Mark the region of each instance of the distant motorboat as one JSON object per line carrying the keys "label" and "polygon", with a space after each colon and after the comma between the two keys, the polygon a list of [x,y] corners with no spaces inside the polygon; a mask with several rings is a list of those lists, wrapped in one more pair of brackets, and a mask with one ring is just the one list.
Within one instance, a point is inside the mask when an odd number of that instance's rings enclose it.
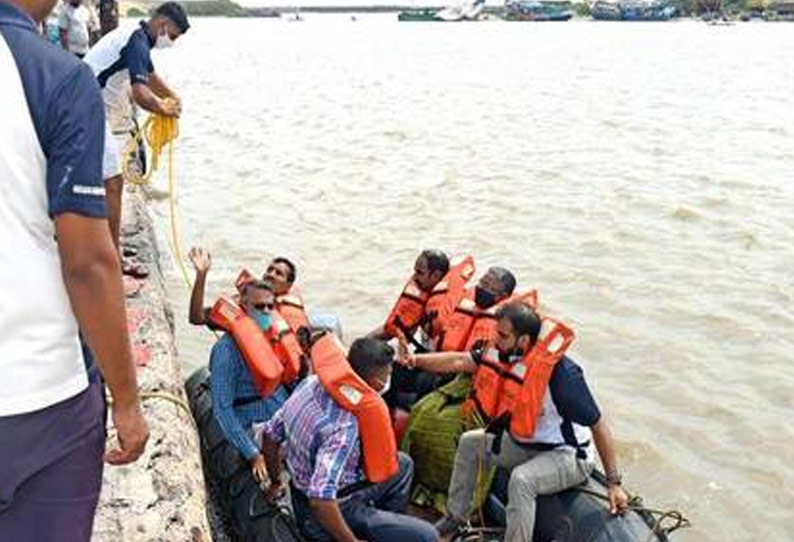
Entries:
{"label": "distant motorboat", "polygon": [[449,6],[441,10],[437,14],[438,18],[444,21],[453,22],[467,20],[477,20],[482,12],[485,0],[476,0],[473,2],[466,2],[455,5]]}
{"label": "distant motorboat", "polygon": [[601,20],[642,21],[667,21],[677,16],[677,9],[673,4],[663,0],[644,1],[640,0],[629,0],[617,2],[611,2],[604,0],[598,0],[591,9],[591,14],[594,19]]}
{"label": "distant motorboat", "polygon": [[432,22],[443,21],[437,15],[438,11],[437,9],[425,8],[419,9],[410,9],[402,11],[398,14],[398,20],[406,22]]}
{"label": "distant motorboat", "polygon": [[423,21],[449,22],[468,21],[479,20],[481,15],[485,0],[475,0],[449,6],[439,10],[430,8],[412,9],[402,11],[398,15],[398,20],[414,22]]}
{"label": "distant motorboat", "polygon": [[569,21],[573,16],[572,5],[570,1],[562,0],[521,0],[517,1],[511,1],[506,4],[503,19],[510,21]]}
{"label": "distant motorboat", "polygon": [[591,9],[591,14],[594,19],[601,20],[622,20],[622,15],[620,7],[618,3],[605,0],[597,0],[593,5]]}

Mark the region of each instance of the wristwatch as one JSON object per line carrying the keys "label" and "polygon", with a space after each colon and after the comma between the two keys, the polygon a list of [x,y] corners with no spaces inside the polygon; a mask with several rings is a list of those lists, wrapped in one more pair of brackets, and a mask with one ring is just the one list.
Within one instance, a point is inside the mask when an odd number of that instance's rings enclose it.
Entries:
{"label": "wristwatch", "polygon": [[618,471],[608,474],[605,477],[608,486],[622,486],[622,474]]}

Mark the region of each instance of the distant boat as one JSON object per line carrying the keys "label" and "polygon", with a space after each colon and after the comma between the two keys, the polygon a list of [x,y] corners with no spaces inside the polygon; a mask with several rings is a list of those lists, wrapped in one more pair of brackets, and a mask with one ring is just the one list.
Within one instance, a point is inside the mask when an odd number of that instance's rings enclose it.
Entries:
{"label": "distant boat", "polygon": [[477,20],[482,12],[485,0],[473,0],[449,6],[439,11],[437,15],[440,19],[448,22],[469,21]]}
{"label": "distant boat", "polygon": [[622,20],[622,15],[620,7],[618,3],[604,0],[597,0],[593,5],[591,9],[591,14],[594,19],[601,20]]}
{"label": "distant boat", "polygon": [[618,2],[611,2],[603,0],[598,0],[591,9],[591,14],[594,19],[601,20],[642,21],[666,21],[674,18],[677,14],[677,10],[675,6],[669,2],[660,0],[650,1],[631,0]]}
{"label": "distant boat", "polygon": [[569,21],[573,16],[572,5],[570,1],[562,0],[520,0],[508,2],[505,7],[503,18],[509,21]]}
{"label": "distant boat", "polygon": [[401,21],[412,22],[443,21],[437,15],[438,9],[423,8],[421,9],[410,9],[402,11],[398,14],[398,20]]}
{"label": "distant boat", "polygon": [[412,9],[404,10],[398,14],[398,21],[442,21],[447,22],[474,21],[480,18],[485,0],[474,0],[452,5],[439,10],[430,8]]}
{"label": "distant boat", "polygon": [[622,15],[622,20],[629,21],[666,21],[672,19],[677,13],[676,7],[665,2],[654,2],[633,1],[629,2],[621,2],[620,4]]}

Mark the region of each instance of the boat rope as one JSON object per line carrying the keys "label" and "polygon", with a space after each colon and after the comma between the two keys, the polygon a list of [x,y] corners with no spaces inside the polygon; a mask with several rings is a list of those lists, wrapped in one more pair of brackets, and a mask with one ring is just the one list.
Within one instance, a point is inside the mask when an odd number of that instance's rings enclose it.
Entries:
{"label": "boat rope", "polygon": [[[183,410],[191,421],[194,428],[198,429],[190,408],[186,401],[175,394],[169,392],[156,390],[144,390],[139,392],[138,396],[141,402],[144,402],[155,399],[169,402],[175,405],[179,411],[179,409]],[[106,404],[109,406],[113,404],[113,399],[107,387],[105,387]],[[108,433],[107,440],[109,440],[114,436]]]}
{"label": "boat rope", "polygon": [[156,399],[170,402],[175,405],[186,413],[195,427],[195,421],[189,406],[185,400],[178,396],[169,392],[161,391],[139,391],[139,397],[142,402],[146,402],[148,400]]}
{"label": "boat rope", "polygon": [[[641,497],[637,495],[631,496],[630,494],[628,504],[628,509],[641,513],[649,514],[653,519],[653,523],[651,527],[652,532],[648,539],[650,541],[654,535],[661,535],[666,536],[681,528],[687,528],[691,526],[691,522],[678,510],[661,510],[647,507],[642,504],[643,502]],[[609,496],[602,493],[583,486],[578,486],[571,489],[596,497],[609,503]],[[664,526],[665,522],[673,522],[668,526]]]}
{"label": "boat rope", "polygon": [[[125,146],[122,156],[124,178],[135,186],[142,186],[150,184],[154,172],[158,169],[163,149],[167,146],[168,150],[167,161],[167,168],[169,199],[169,211],[170,233],[168,240],[172,258],[176,263],[187,289],[191,290],[193,285],[184,262],[181,240],[181,229],[177,204],[176,183],[173,164],[173,154],[174,142],[179,135],[178,119],[151,113],[141,128],[136,126]],[[144,140],[151,149],[151,165],[145,173],[138,168],[133,166],[133,161],[128,158],[137,154]],[[214,330],[207,328],[215,337],[219,339],[218,333]]]}

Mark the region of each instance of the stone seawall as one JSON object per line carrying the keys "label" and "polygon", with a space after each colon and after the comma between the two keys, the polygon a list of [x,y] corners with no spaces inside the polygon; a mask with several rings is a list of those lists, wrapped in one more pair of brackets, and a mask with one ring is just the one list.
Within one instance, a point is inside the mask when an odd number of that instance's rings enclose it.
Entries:
{"label": "stone seawall", "polygon": [[[144,395],[143,406],[151,435],[146,451],[134,465],[123,467],[105,466],[102,493],[97,511],[92,541],[100,542],[169,541],[212,542],[206,511],[207,499],[201,465],[199,442],[192,417],[187,407],[183,384],[184,378],[177,359],[173,329],[173,316],[167,301],[164,277],[160,265],[152,219],[141,196],[127,193],[125,197],[122,231],[122,247],[134,248],[138,253],[130,259],[144,263],[151,274],[145,279],[138,281],[125,276],[125,290],[129,329],[138,371],[139,388]],[[114,443],[112,429],[109,433],[109,444]]]}

